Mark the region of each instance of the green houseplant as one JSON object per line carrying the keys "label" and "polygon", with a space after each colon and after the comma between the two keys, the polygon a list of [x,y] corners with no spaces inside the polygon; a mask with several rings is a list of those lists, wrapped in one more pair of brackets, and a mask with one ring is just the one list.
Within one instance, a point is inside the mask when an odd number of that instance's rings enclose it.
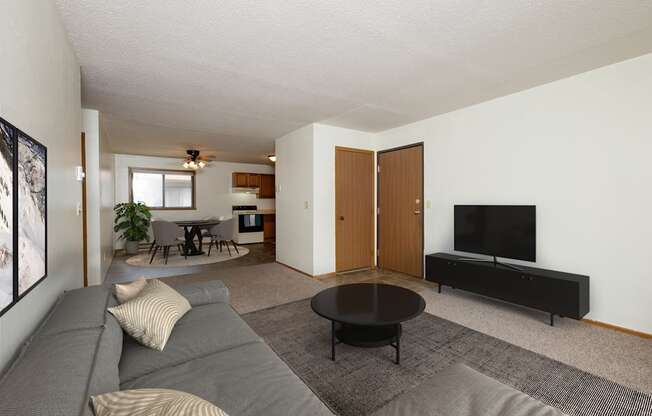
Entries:
{"label": "green houseplant", "polygon": [[119,238],[126,240],[125,249],[127,254],[136,254],[138,251],[138,245],[141,240],[149,241],[149,228],[151,221],[151,213],[149,209],[145,204],[129,202],[116,204],[114,208],[115,218],[114,231],[120,233]]}

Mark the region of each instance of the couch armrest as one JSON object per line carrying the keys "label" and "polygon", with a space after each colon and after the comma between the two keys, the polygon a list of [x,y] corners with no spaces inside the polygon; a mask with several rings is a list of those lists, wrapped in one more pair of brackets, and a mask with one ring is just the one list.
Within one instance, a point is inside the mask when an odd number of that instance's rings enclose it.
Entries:
{"label": "couch armrest", "polygon": [[173,288],[186,298],[193,307],[207,304],[218,303],[229,303],[229,291],[222,281],[216,280],[211,281],[201,282],[182,283],[171,285]]}

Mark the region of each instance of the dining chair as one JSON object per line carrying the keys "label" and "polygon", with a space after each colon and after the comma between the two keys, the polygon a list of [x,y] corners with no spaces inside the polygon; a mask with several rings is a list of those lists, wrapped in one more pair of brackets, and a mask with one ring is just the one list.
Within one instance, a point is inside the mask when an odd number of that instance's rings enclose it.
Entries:
{"label": "dining chair", "polygon": [[223,245],[225,245],[231,257],[231,250],[230,252],[229,242],[232,244],[237,254],[240,254],[237,245],[234,240],[234,228],[233,217],[210,228],[207,235],[211,238],[207,255],[210,256],[211,250],[213,245],[218,249],[218,243],[220,252],[223,252]]}
{"label": "dining chair", "polygon": [[157,253],[159,248],[163,247],[163,254],[166,264],[168,263],[169,251],[171,247],[176,246],[179,251],[179,254],[183,254],[185,259],[187,259],[187,253],[183,246],[183,239],[179,237],[179,227],[175,223],[161,220],[152,222],[152,227],[154,235],[153,252],[149,263],[151,264]]}

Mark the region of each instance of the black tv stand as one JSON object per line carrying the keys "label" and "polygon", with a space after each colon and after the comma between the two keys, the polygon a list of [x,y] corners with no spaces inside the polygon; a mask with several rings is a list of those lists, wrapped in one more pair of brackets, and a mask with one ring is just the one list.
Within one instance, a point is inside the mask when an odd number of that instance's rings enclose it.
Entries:
{"label": "black tv stand", "polygon": [[587,276],[498,262],[494,256],[493,260],[476,259],[445,253],[437,253],[426,256],[426,280],[438,283],[438,290],[441,294],[442,286],[449,286],[455,289],[459,289],[548,312],[550,316],[550,325],[554,326],[554,315],[576,319],[580,319],[589,312],[589,277]]}
{"label": "black tv stand", "polygon": [[487,259],[483,259],[469,258],[461,257],[458,261],[467,262],[487,263],[491,263],[495,266],[501,266],[512,269],[518,271],[523,271],[523,269],[517,266],[510,264],[504,263],[497,261],[497,257],[493,255],[493,260]]}

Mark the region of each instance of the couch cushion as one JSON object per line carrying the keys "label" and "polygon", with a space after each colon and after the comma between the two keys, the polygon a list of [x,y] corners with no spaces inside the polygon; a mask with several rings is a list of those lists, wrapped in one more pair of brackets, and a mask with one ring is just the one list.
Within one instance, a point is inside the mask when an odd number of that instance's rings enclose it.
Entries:
{"label": "couch cushion", "polygon": [[102,286],[95,286],[87,288],[72,290],[64,293],[52,311],[48,319],[36,336],[43,336],[50,335],[72,330],[90,328],[96,328],[104,325],[106,309],[111,303],[113,296],[109,288]]}
{"label": "couch cushion", "polygon": [[107,320],[102,332],[97,349],[96,357],[94,366],[90,375],[89,384],[89,395],[95,395],[113,391],[119,389],[119,363],[121,356],[123,345],[123,332],[116,319],[112,316],[107,314]]}
{"label": "couch cushion", "polygon": [[414,415],[443,416],[563,416],[562,412],[544,404],[517,390],[503,384],[462,364],[454,364],[423,383],[416,388],[400,396],[375,412],[372,416],[391,416]]}
{"label": "couch cushion", "polygon": [[223,303],[229,303],[229,291],[222,281],[214,280],[213,281],[185,283],[170,285],[176,290],[185,297],[193,307],[207,304],[220,302]]}
{"label": "couch cushion", "polygon": [[97,345],[103,329],[99,328],[85,329],[64,332],[56,335],[36,337],[0,381],[0,415],[34,415],[65,416],[78,415],[87,407],[89,375],[92,371]]}
{"label": "couch cushion", "polygon": [[154,371],[237,346],[252,342],[261,342],[259,338],[228,304],[222,303],[216,303],[195,307],[178,321],[163,351],[155,351],[139,344],[130,337],[125,337],[122,358],[120,362],[120,381],[124,383]]}
{"label": "couch cushion", "polygon": [[256,342],[237,347],[152,373],[121,385],[121,389],[150,388],[165,388],[188,392],[213,403],[231,415],[246,416],[260,415],[273,416],[304,415],[316,416],[333,414],[265,343]]}

